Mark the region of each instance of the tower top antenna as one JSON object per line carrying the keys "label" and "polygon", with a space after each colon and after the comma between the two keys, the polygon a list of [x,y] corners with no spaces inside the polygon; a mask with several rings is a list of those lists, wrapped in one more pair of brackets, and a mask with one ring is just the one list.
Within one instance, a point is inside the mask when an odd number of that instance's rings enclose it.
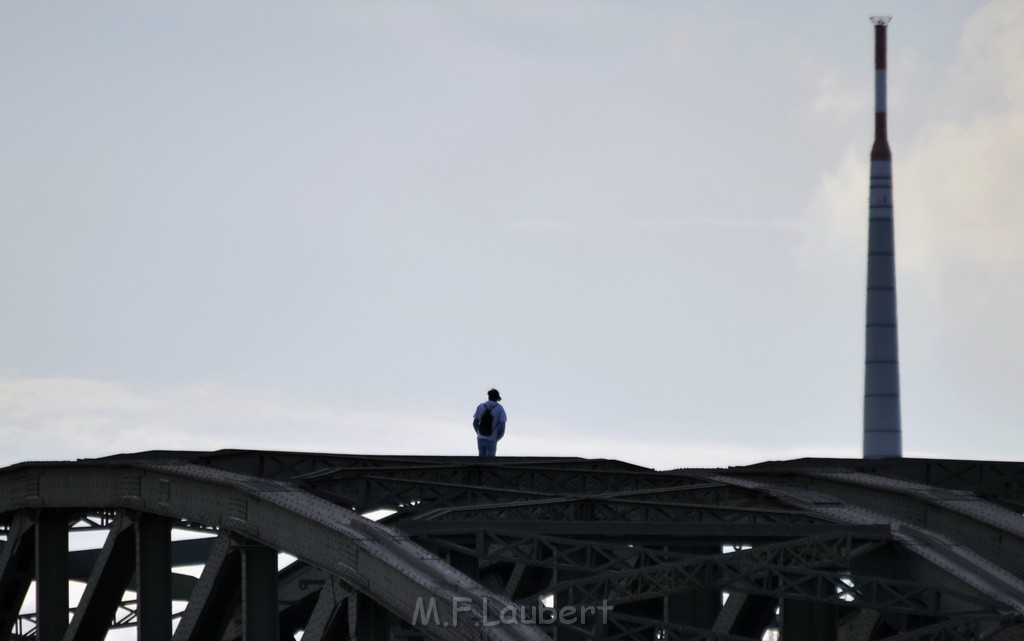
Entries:
{"label": "tower top antenna", "polygon": [[872,16],[871,21],[876,25],[884,26],[888,24],[891,20],[893,16]]}

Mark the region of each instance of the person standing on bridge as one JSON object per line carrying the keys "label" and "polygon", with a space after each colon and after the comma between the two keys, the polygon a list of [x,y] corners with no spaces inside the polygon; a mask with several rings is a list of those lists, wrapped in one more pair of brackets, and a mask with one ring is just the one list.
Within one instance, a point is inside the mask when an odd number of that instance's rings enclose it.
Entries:
{"label": "person standing on bridge", "polygon": [[502,399],[497,389],[491,389],[487,392],[488,400],[478,405],[473,420],[473,427],[476,432],[478,448],[480,457],[494,457],[496,453],[497,443],[504,435],[507,416],[503,406],[498,402]]}

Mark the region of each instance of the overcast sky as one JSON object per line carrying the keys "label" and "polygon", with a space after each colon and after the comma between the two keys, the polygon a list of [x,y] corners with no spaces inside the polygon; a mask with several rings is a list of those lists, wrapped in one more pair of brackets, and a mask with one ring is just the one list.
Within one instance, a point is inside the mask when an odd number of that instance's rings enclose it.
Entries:
{"label": "overcast sky", "polygon": [[731,465],[805,456],[861,455],[868,170],[874,106],[872,12],[895,15],[889,30],[889,126],[893,154],[905,456],[1024,460],[1024,287],[1024,5],[1016,0],[831,2],[535,1],[499,2],[18,2],[0,1],[0,361],[0,464],[159,449],[249,448],[368,453],[476,454],[469,417],[489,386],[501,389],[510,421],[498,454],[612,457],[660,468]]}

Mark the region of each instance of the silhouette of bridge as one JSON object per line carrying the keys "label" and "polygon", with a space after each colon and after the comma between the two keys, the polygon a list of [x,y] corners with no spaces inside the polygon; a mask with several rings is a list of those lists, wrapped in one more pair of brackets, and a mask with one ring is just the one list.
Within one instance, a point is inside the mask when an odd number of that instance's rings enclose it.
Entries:
{"label": "silhouette of bridge", "polygon": [[574,641],[593,638],[631,641],[748,640],[1024,639],[1024,463],[913,459],[852,460],[807,459],[734,468],[657,471],[613,460],[562,458],[384,456],[230,450],[213,452],[148,452],[72,462],[23,463],[0,470],[0,639],[97,640],[134,627],[140,640],[278,640],[282,639],[384,641],[395,639]]}

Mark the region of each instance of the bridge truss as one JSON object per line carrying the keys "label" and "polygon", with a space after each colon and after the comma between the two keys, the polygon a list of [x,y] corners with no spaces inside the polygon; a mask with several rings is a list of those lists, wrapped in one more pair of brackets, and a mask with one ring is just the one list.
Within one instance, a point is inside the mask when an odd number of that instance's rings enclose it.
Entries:
{"label": "bridge truss", "polygon": [[396,640],[655,641],[723,640],[848,641],[959,639],[1024,640],[1024,463],[907,459],[877,461],[808,459],[725,469],[688,469],[660,472],[612,460],[332,455],[233,450],[213,452],[150,452],[74,462],[23,463],[0,470],[0,639],[49,641],[123,638],[124,633],[148,641]]}

